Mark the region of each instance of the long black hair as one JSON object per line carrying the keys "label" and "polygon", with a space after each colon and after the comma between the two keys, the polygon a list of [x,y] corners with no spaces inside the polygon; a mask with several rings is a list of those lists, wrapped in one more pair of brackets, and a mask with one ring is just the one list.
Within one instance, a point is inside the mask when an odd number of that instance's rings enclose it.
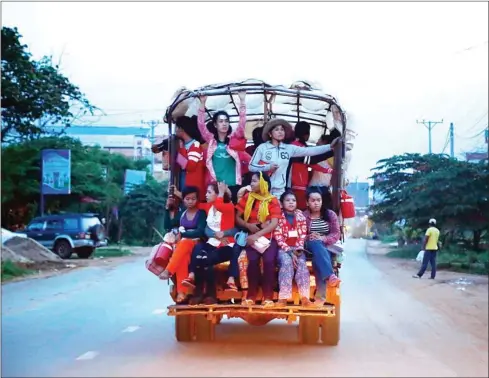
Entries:
{"label": "long black hair", "polygon": [[324,191],[318,188],[320,187],[314,186],[307,188],[306,197],[308,201],[310,196],[310,195],[314,193],[320,194],[322,199],[322,203],[321,210],[322,218],[327,222],[329,222],[329,211],[327,210],[332,210],[332,197],[330,192],[326,187]]}

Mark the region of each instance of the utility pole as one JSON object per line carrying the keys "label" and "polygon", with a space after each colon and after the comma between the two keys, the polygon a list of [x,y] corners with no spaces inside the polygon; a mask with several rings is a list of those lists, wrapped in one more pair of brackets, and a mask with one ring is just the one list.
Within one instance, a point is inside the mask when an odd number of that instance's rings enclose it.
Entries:
{"label": "utility pole", "polygon": [[419,125],[420,123],[423,124],[428,129],[429,143],[429,154],[433,153],[432,152],[432,141],[431,132],[435,125],[443,123],[443,119],[440,121],[425,121],[424,118],[422,122],[416,121]]}
{"label": "utility pole", "polygon": [[452,121],[450,124],[450,155],[453,159],[454,157],[454,126]]}
{"label": "utility pole", "polygon": [[[148,121],[141,121],[142,124],[145,124],[150,126],[151,128],[151,143],[154,143],[155,138],[155,134],[154,130],[157,125],[161,123],[159,120],[152,120]],[[151,173],[153,177],[154,175],[154,154],[151,154]]]}

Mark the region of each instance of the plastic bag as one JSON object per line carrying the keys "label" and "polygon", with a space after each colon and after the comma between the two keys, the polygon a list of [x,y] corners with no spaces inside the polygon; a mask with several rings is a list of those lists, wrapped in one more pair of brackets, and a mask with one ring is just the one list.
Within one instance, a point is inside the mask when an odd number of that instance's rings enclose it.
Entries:
{"label": "plastic bag", "polygon": [[423,260],[425,251],[423,250],[421,250],[418,254],[416,258],[416,261],[420,261],[421,262]]}

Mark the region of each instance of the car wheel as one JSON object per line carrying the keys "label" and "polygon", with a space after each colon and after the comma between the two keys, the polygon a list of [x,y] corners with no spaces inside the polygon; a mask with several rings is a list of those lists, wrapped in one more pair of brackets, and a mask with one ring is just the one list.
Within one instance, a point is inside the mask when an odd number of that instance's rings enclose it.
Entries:
{"label": "car wheel", "polygon": [[73,252],[72,248],[69,242],[65,240],[58,240],[55,245],[54,248],[54,252],[63,259],[69,259],[71,256]]}
{"label": "car wheel", "polygon": [[104,228],[101,224],[100,224],[93,226],[94,227],[90,230],[91,236],[92,234],[92,239],[96,242],[104,240],[105,237]]}
{"label": "car wheel", "polygon": [[94,252],[95,249],[93,248],[88,247],[86,248],[81,248],[77,250],[76,251],[78,257],[82,259],[87,259],[91,257]]}

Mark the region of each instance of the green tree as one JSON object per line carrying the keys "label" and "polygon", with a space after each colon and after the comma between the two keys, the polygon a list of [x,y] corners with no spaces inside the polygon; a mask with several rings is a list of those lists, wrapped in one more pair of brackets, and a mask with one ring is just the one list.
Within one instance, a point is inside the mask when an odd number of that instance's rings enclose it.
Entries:
{"label": "green tree", "polygon": [[374,221],[392,222],[402,219],[406,220],[409,226],[416,228],[425,227],[429,218],[435,217],[444,229],[451,232],[470,230],[473,234],[473,247],[478,249],[482,232],[489,227],[489,204],[488,200],[489,186],[489,177],[486,163],[475,164],[451,158],[444,155],[433,155],[405,154],[381,160],[373,170],[374,190],[379,191],[385,196],[384,200],[372,207]]}
{"label": "green tree", "polygon": [[[41,150],[46,149],[71,149],[71,195],[45,196],[45,212],[74,211],[94,211],[109,216],[110,207],[118,205],[123,196],[124,173],[126,169],[144,169],[150,162],[146,160],[134,161],[122,155],[112,154],[97,147],[91,147],[83,146],[80,141],[67,137],[46,137],[6,146],[1,150],[2,186],[2,225],[8,225],[13,213],[23,209],[21,219],[17,220],[25,223],[29,221],[32,216],[37,213],[40,196],[41,168]],[[83,197],[92,197],[100,202],[84,205],[79,201]],[[107,169],[107,175],[104,179],[103,170]]]}
{"label": "green tree", "polygon": [[148,245],[159,241],[159,237],[155,233],[153,227],[162,232],[162,217],[165,210],[168,182],[159,183],[154,181],[148,181],[141,185],[134,187],[129,194],[122,199],[120,207],[120,213],[124,227],[124,241],[136,241]]}
{"label": "green tree", "polygon": [[88,112],[92,113],[96,109],[87,99],[77,86],[70,82],[68,78],[61,74],[59,66],[53,64],[51,57],[44,57],[37,61],[32,58],[31,54],[27,51],[28,47],[20,42],[21,36],[16,28],[3,27],[1,33],[1,97],[2,119],[1,142],[38,137],[46,133],[47,124],[63,124],[67,126],[73,122],[74,118],[82,116]]}

